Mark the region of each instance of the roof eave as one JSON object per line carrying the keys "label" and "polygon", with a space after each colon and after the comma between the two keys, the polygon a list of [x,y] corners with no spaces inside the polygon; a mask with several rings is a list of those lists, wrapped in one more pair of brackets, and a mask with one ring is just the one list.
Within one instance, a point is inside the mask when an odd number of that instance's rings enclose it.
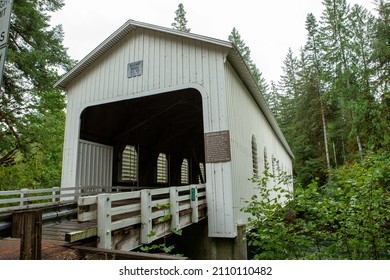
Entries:
{"label": "roof eave", "polygon": [[253,77],[248,67],[242,58],[236,46],[232,43],[232,48],[228,56],[229,61],[240,78],[263,113],[266,119],[270,125],[277,136],[281,143],[285,148],[287,152],[293,160],[295,158],[293,153],[278,124],[276,120],[268,106],[266,101],[263,95]]}

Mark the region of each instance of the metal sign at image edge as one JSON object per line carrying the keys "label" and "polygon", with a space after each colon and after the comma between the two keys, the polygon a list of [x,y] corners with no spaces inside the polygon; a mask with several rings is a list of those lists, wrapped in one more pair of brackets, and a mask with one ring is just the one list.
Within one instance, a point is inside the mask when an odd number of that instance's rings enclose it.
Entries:
{"label": "metal sign at image edge", "polygon": [[6,46],[2,47],[1,46],[0,53],[0,75],[1,73],[0,78],[0,86],[2,85],[3,75],[4,68],[5,62],[6,48],[7,50]]}
{"label": "metal sign at image edge", "polygon": [[9,34],[10,17],[11,15],[12,5],[13,1],[11,0],[0,0],[0,76],[0,86],[2,85],[2,81],[4,68],[7,45]]}
{"label": "metal sign at image edge", "polygon": [[8,40],[9,32],[10,18],[12,6],[12,0],[0,0],[0,47],[2,47],[7,44]]}

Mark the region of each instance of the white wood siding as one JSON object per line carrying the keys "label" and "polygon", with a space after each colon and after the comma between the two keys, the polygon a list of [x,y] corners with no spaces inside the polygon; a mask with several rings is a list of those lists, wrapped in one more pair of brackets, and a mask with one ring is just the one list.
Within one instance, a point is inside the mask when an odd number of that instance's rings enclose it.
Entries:
{"label": "white wood siding", "polygon": [[[141,28],[134,31],[121,41],[103,57],[94,63],[67,87],[68,102],[64,149],[62,187],[76,186],[77,155],[81,111],[89,106],[172,91],[193,87],[201,93],[203,101],[204,133],[229,129],[228,128],[226,90],[225,86],[224,65],[228,49],[218,45]],[[207,190],[209,225],[209,235],[216,237],[236,237],[236,229],[233,217],[233,200],[231,172],[231,163],[219,163],[217,164],[206,164]],[[132,78],[127,78],[127,63],[143,60],[143,75]]]}
{"label": "white wood siding", "polygon": [[96,187],[107,187],[112,186],[112,175],[113,153],[113,149],[112,147],[88,141],[83,140],[79,140],[78,158],[77,171],[77,186]]}
{"label": "white wood siding", "polygon": [[244,201],[250,198],[255,192],[254,184],[248,181],[253,175],[253,169],[252,148],[251,144],[252,136],[255,136],[257,145],[259,174],[264,171],[264,148],[267,148],[268,161],[271,165],[271,160],[272,154],[288,170],[292,170],[292,166],[291,159],[257,105],[228,62],[225,68],[228,105],[230,136],[231,140],[233,193],[234,201],[234,219],[237,224],[241,224],[245,223],[247,216],[239,210],[245,205]]}
{"label": "white wood siding", "polygon": [[[223,57],[223,48],[205,43],[181,37],[177,37],[150,30],[141,30],[133,31],[131,36],[122,40],[104,57],[96,62],[85,72],[73,81],[73,86],[68,90],[68,94],[75,92],[83,92],[80,105],[112,99],[120,100],[120,97],[128,98],[141,96],[145,93],[149,94],[160,90],[179,86],[195,84],[203,86],[207,92],[216,92],[219,84],[213,82],[217,75],[218,67],[222,67]],[[127,63],[143,60],[143,75],[127,79]]]}

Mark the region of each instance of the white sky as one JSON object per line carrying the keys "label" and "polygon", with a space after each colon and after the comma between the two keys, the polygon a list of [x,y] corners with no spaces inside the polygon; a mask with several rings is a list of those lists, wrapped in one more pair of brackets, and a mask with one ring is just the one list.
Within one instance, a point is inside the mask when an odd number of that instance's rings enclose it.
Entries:
{"label": "white sky", "polygon": [[[272,80],[277,81],[282,73],[281,65],[290,46],[296,55],[306,41],[305,20],[308,13],[313,13],[319,21],[323,9],[322,0],[185,0],[66,0],[62,10],[52,15],[52,24],[62,24],[65,33],[64,44],[73,59],[80,60],[129,19],[169,27],[174,21],[175,13],[179,3],[183,3],[189,27],[193,33],[226,40],[234,27],[236,27],[245,43],[250,49],[252,58],[268,83]],[[346,0],[351,4],[357,3],[370,10],[374,8],[373,0]]]}

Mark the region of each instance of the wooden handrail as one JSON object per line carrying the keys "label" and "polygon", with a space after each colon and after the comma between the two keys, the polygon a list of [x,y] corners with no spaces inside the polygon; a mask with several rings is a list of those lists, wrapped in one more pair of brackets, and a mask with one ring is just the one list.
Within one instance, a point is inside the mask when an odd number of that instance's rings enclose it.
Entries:
{"label": "wooden handrail", "polygon": [[135,191],[141,189],[138,187],[110,186],[111,187],[103,186],[81,186],[77,187],[61,188],[57,187],[40,189],[25,189],[5,191],[0,191],[0,212],[5,212],[36,207],[43,207],[55,204],[60,204],[62,200],[68,202],[73,201],[77,201],[78,197],[94,195],[104,192]]}
{"label": "wooden handrail", "polygon": [[98,248],[110,249],[112,241],[111,236],[112,231],[132,226],[140,226],[140,243],[147,244],[169,233],[173,229],[177,230],[182,228],[189,224],[194,223],[205,217],[199,215],[199,209],[205,206],[206,202],[206,194],[205,185],[191,185],[187,186],[153,189],[145,189],[133,192],[113,193],[100,194],[95,196],[81,197],[78,200],[78,218],[79,222],[84,222],[93,220],[97,220]]}

